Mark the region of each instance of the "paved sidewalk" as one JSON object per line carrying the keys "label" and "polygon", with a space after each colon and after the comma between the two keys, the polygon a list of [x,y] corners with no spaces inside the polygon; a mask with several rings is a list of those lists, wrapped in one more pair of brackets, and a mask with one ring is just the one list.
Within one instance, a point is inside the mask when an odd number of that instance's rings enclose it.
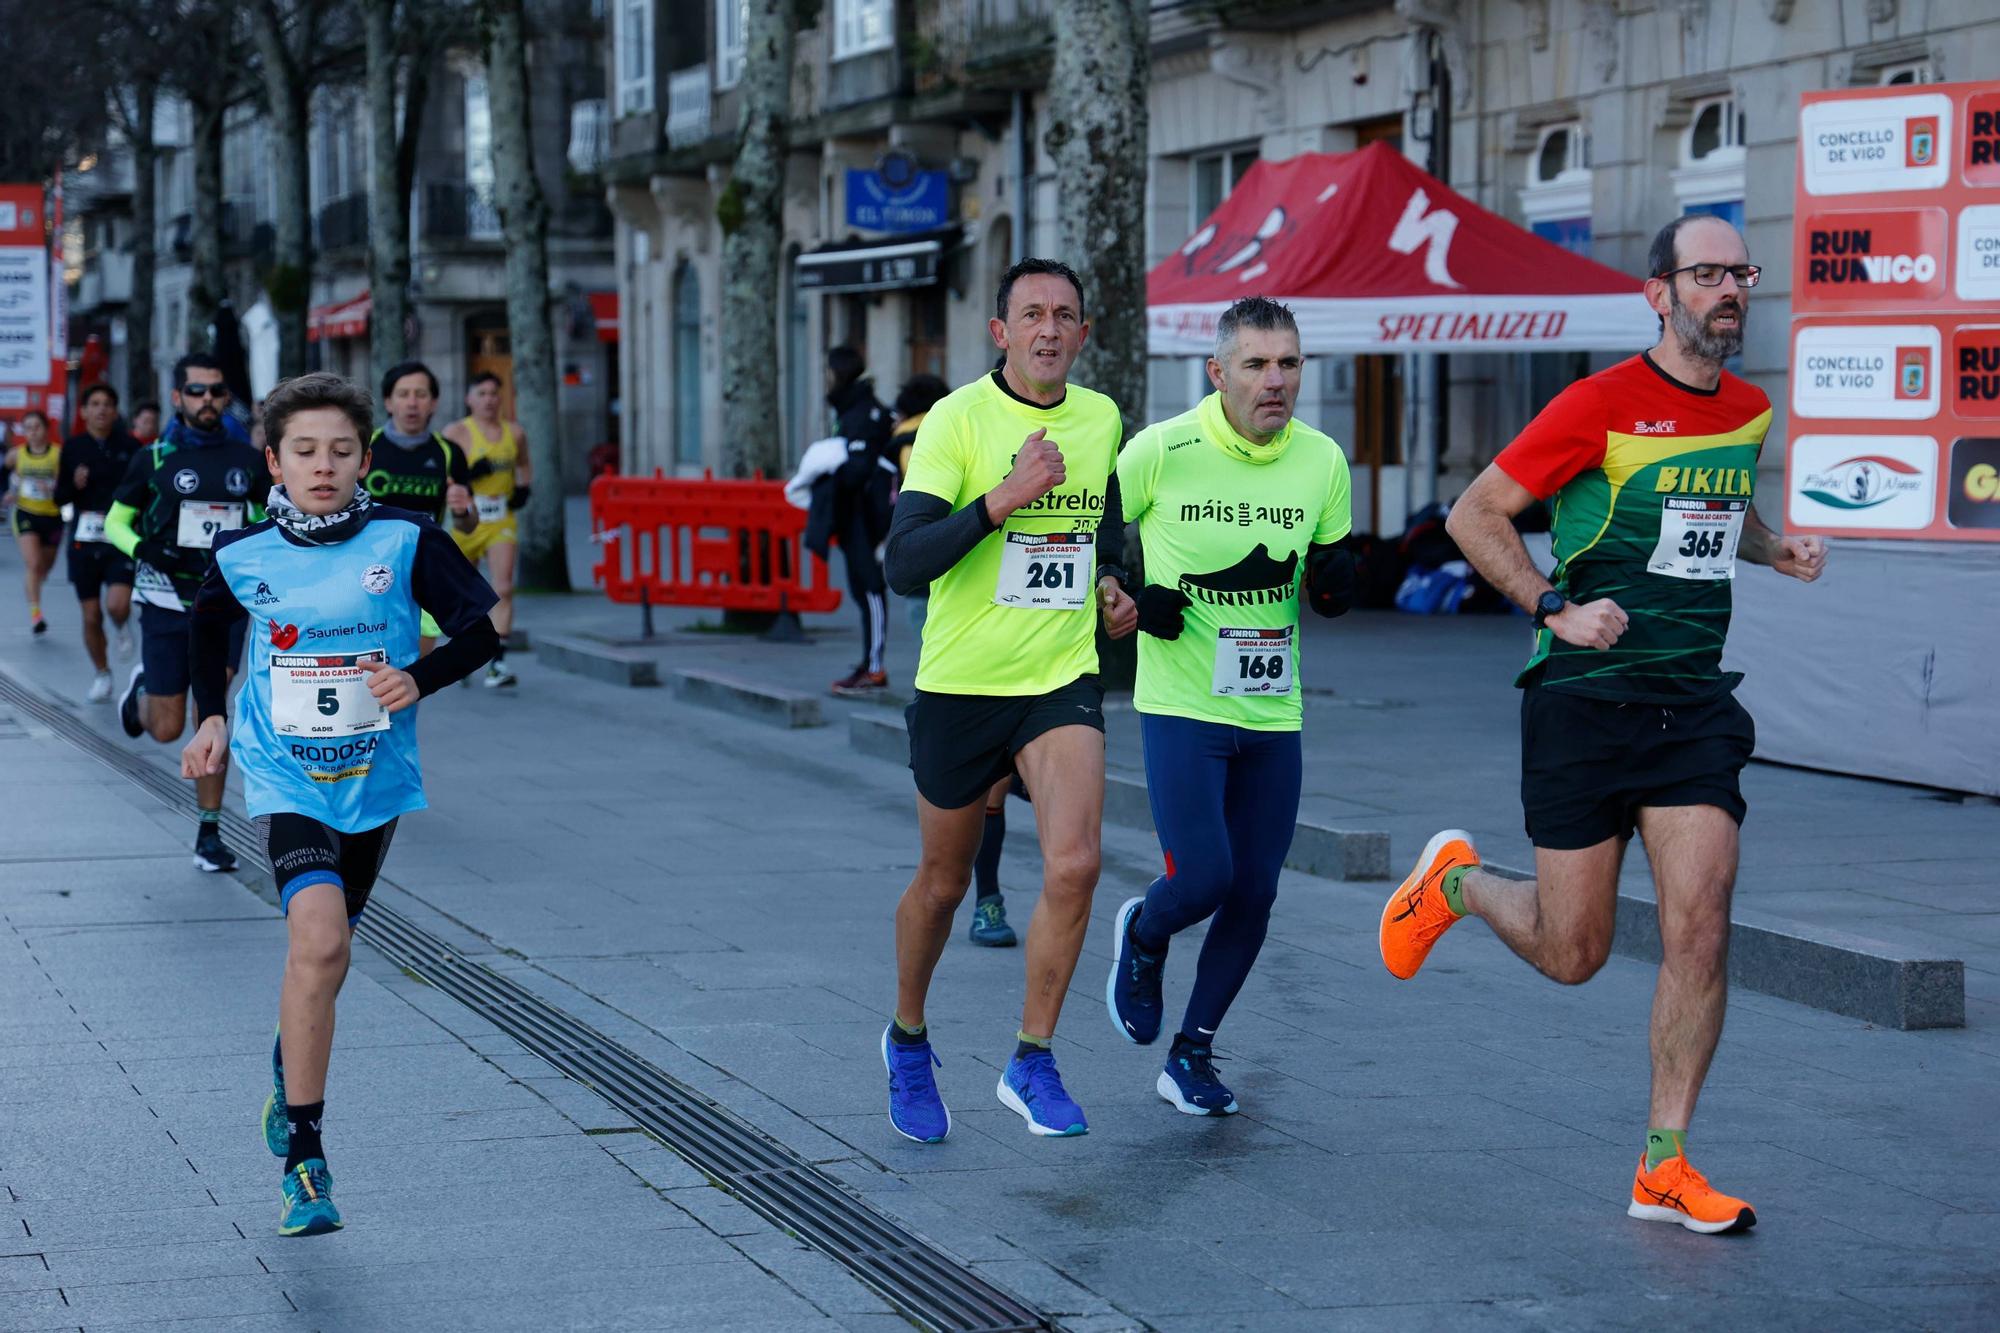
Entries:
{"label": "paved sidewalk", "polygon": [[[1220,1041],[1245,1114],[1222,1122],[1178,1116],[1151,1092],[1157,1054],[1124,1044],[1102,1013],[1110,914],[1158,865],[1149,837],[1108,829],[1106,871],[1057,1050],[1094,1127],[1082,1140],[1036,1141],[992,1097],[1019,1011],[1021,954],[950,945],[932,1009],[955,1134],[935,1148],[907,1143],[886,1125],[877,1042],[893,988],[889,913],[916,859],[907,773],[850,751],[843,727],[792,733],[547,670],[524,653],[519,691],[455,690],[425,705],[425,761],[435,806],[400,832],[384,899],[725,1104],[988,1276],[1078,1329],[1591,1328],[1657,1326],[1663,1316],[1779,1328],[1992,1327],[2000,1318],[2000,1203],[1986,1180],[1984,1144],[2000,1093],[2000,1033],[1976,1004],[1963,1031],[1894,1033],[1760,996],[1738,997],[1693,1138],[1696,1162],[1760,1209],[1755,1233],[1717,1240],[1626,1220],[1622,1210],[1645,1113],[1645,1024],[1653,970],[1618,958],[1587,988],[1561,989],[1537,979],[1475,926],[1454,934],[1417,982],[1394,983],[1373,956],[1381,887],[1285,876],[1269,945]],[[356,1225],[332,1246],[394,1231],[414,1250],[428,1233],[422,1188],[369,1198],[361,1177],[426,1170],[423,1150],[374,1164],[359,1136],[370,1114],[392,1140],[398,1092],[428,1107],[534,1114],[597,1154],[541,1164],[548,1202],[520,1209],[522,1252],[506,1254],[506,1304],[549,1312],[601,1285],[564,1267],[599,1234],[628,1281],[551,1328],[627,1316],[647,1293],[700,1294],[712,1285],[674,1277],[676,1227],[601,1226],[600,1173],[625,1171],[602,1149],[618,1119],[566,1084],[552,1110],[526,1097],[535,1070],[485,1050],[476,1019],[402,978],[357,978],[345,1030],[402,1038],[354,1055],[386,1103],[334,1111],[335,1169]],[[189,830],[152,809],[116,823],[155,857],[174,940],[219,930],[214,893],[265,932],[244,1002],[228,968],[191,955],[149,987],[115,951],[102,986],[146,1007],[139,1040],[234,1021],[235,1038],[181,1083],[191,1126],[216,1125],[199,1169],[242,1174],[234,1193],[216,1190],[252,1239],[273,1210],[254,1121],[280,927],[239,889],[174,868]],[[641,1170],[671,1197],[630,1186],[667,1216],[699,1211],[699,1242],[731,1240],[717,1271],[768,1283],[728,1306],[757,1328],[796,1318],[852,1326],[837,1269],[820,1281],[770,1260],[771,1230],[707,1188],[680,1189],[657,1148]],[[88,1193],[98,1176],[61,1136],[76,1087],[61,1074],[38,1074],[25,1097],[41,1120],[23,1136],[55,1185]],[[1411,743],[1453,731],[1386,708],[1352,708],[1351,764],[1397,778]],[[49,643],[0,630],[0,666],[70,699],[82,693],[72,623],[60,616]],[[798,651],[688,634],[663,651],[715,669],[737,669],[756,652],[806,671],[840,644]],[[1025,808],[1002,874],[1018,921],[1031,910],[1037,871]],[[601,603],[526,599],[530,631],[605,615]],[[366,1281],[339,1289],[422,1305],[432,1274],[399,1287]],[[85,933],[46,931],[83,975],[99,955]],[[1481,761],[1452,758],[1433,770],[1472,801]],[[1183,999],[1198,939],[1176,941],[1168,1002]],[[6,996],[41,993],[37,970],[0,968]],[[425,1102],[432,1049],[450,1052],[448,1090]],[[167,1268],[191,1292],[208,1279],[196,1261],[176,1254]],[[8,866],[0,906],[27,900]],[[1406,855],[1423,813],[1392,829]],[[785,1279],[733,1265],[747,1251]],[[94,859],[125,850],[109,837],[89,843]],[[1511,790],[1485,798],[1497,828]],[[1903,839],[1897,806],[1877,842]],[[400,1003],[421,1042],[386,1016]]]}

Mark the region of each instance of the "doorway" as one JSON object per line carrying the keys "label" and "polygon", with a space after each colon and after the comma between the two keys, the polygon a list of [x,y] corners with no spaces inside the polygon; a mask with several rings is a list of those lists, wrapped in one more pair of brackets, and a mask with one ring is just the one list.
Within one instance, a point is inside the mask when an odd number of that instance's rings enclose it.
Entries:
{"label": "doorway", "polygon": [[500,413],[503,420],[517,420],[512,370],[511,337],[504,311],[482,311],[469,316],[466,325],[466,383],[484,372],[499,375],[501,396]]}

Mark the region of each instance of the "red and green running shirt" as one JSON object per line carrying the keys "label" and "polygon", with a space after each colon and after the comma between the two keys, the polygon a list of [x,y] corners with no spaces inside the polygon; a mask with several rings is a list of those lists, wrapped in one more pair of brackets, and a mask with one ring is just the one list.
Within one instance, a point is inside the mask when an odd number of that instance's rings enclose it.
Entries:
{"label": "red and green running shirt", "polygon": [[1555,568],[1550,581],[1574,603],[1610,598],[1629,616],[1629,627],[1609,651],[1573,647],[1544,629],[1536,635],[1534,654],[1515,682],[1612,700],[1669,704],[1716,698],[1734,689],[1741,675],[1721,672],[1720,659],[1728,628],[1737,548],[1752,504],[1758,456],[1773,413],[1765,393],[1725,370],[1715,391],[1703,391],[1674,380],[1642,354],[1568,386],[1495,460],[1503,472],[1551,506]]}

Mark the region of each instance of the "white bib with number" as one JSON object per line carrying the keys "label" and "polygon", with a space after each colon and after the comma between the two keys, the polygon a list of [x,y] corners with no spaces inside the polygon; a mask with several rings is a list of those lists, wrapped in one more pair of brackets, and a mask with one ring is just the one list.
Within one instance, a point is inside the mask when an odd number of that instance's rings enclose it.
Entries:
{"label": "white bib with number", "polygon": [[499,522],[506,517],[509,496],[475,494],[473,498],[478,522],[484,524]]}
{"label": "white bib with number", "polygon": [[180,505],[175,545],[190,549],[210,549],[216,536],[223,532],[239,529],[243,526],[245,507],[243,502],[214,502],[183,500]]}
{"label": "white bib with number", "polygon": [[77,515],[74,540],[79,543],[102,542],[106,541],[106,514],[86,511]]}
{"label": "white bib with number", "polygon": [[364,661],[386,662],[386,654],[378,648],[359,652],[310,654],[273,654],[271,658],[271,717],[274,728],[280,735],[338,737],[388,730],[392,721],[368,688],[369,675],[358,665]]}
{"label": "white bib with number", "polygon": [[1696,580],[1726,580],[1734,578],[1736,556],[1749,504],[1748,499],[1716,499],[1671,495],[1664,498],[1659,541],[1648,562],[1648,571],[1669,577]]}
{"label": "white bib with number", "polygon": [[1219,629],[1211,693],[1218,696],[1263,695],[1286,695],[1292,691],[1294,673],[1292,664],[1293,628],[1223,628]]}
{"label": "white bib with number", "polygon": [[56,484],[54,478],[46,476],[24,476],[20,477],[18,485],[18,497],[24,501],[45,502],[54,498]]}
{"label": "white bib with number", "polygon": [[1089,605],[1092,580],[1090,574],[1094,559],[1094,541],[1092,533],[1035,534],[1008,530],[1003,535],[1004,543],[994,601],[1003,606],[1033,609],[1081,610]]}

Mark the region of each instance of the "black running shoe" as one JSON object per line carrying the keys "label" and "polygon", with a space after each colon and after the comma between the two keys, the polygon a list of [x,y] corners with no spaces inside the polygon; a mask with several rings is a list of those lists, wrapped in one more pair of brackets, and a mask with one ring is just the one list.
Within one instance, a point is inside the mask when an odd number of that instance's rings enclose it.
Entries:
{"label": "black running shoe", "polygon": [[118,705],[121,726],[128,737],[137,738],[144,734],[145,728],[140,716],[138,699],[144,688],[144,673],[142,665],[135,665]]}
{"label": "black running shoe", "polygon": [[210,822],[201,822],[195,847],[194,863],[197,868],[206,872],[227,873],[237,869],[237,859],[224,843],[217,824]]}

